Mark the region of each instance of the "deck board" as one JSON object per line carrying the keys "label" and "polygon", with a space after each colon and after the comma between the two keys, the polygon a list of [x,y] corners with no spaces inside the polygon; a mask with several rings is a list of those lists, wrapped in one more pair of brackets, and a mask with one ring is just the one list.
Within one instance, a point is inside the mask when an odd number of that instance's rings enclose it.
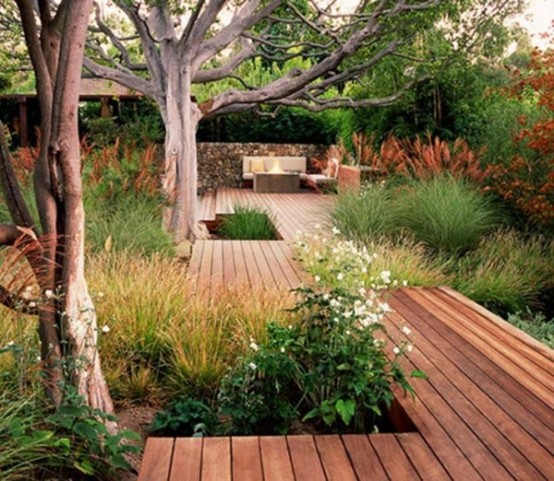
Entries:
{"label": "deck board", "polygon": [[[401,288],[393,293],[390,304],[394,311],[386,316],[387,331],[392,340],[406,339],[403,327],[410,326],[414,348],[401,363],[406,370],[418,369],[427,373],[428,379],[412,379],[413,397],[396,392],[396,398],[415,426],[416,432],[392,434],[224,438],[186,439],[148,439],[139,481],[232,481],[347,481],[442,480],[471,481],[554,480],[554,352],[450,288]],[[236,204],[260,206],[274,215],[282,237],[280,241],[199,241],[195,243],[187,276],[199,285],[198,289],[214,295],[218,289],[239,285],[266,290],[295,288],[308,280],[299,263],[294,260],[292,244],[297,232],[312,232],[316,224],[325,222],[325,213],[330,201],[329,197],[307,194],[255,194],[250,190],[223,189],[201,201],[198,215],[209,220],[231,212]],[[390,343],[387,349],[390,356],[394,347]]]}

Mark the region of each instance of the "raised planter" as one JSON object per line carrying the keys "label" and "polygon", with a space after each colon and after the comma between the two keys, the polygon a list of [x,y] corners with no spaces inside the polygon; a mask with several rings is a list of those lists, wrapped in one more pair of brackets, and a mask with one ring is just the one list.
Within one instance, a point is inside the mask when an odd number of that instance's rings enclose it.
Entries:
{"label": "raised planter", "polygon": [[349,190],[355,192],[359,191],[361,183],[361,172],[359,168],[345,165],[340,165],[337,180],[338,186],[341,191]]}

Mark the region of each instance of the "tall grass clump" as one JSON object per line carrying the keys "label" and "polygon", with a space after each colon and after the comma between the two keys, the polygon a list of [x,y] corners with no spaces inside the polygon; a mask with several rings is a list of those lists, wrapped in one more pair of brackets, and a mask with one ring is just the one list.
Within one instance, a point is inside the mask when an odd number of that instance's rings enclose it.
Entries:
{"label": "tall grass clump", "polygon": [[397,227],[395,213],[392,207],[392,191],[381,185],[372,184],[363,188],[359,194],[349,191],[340,194],[336,199],[331,213],[333,224],[337,226],[344,235],[356,241],[365,242],[390,233]]}
{"label": "tall grass clump", "polygon": [[274,240],[277,236],[275,225],[275,220],[267,211],[254,207],[248,206],[234,205],[234,214],[224,217],[222,223],[219,228],[218,233],[224,237],[234,240]]}
{"label": "tall grass clump", "polygon": [[174,249],[170,236],[162,227],[162,204],[160,200],[137,194],[130,193],[112,200],[90,195],[85,199],[87,247],[93,252],[100,252],[104,250],[117,252],[126,251],[139,255],[149,256],[155,253],[161,253],[172,256]]}
{"label": "tall grass clump", "polygon": [[442,176],[423,181],[412,181],[406,186],[398,189],[395,196],[395,207],[400,225],[413,234],[417,240],[423,242],[435,250],[452,255],[460,255],[476,247],[482,237],[497,225],[498,215],[490,200],[466,181],[446,176]]}
{"label": "tall grass clump", "polygon": [[119,403],[149,403],[155,405],[173,395],[211,394],[215,391],[220,379],[237,355],[247,348],[250,337],[260,339],[268,320],[290,323],[290,315],[285,309],[293,305],[290,297],[281,293],[253,292],[249,289],[239,287],[224,291],[210,298],[197,291],[195,284],[187,276],[186,266],[177,260],[156,254],[147,259],[125,252],[90,256],[87,275],[95,300],[100,324],[103,328],[100,343],[103,367],[114,399]]}
{"label": "tall grass clump", "polygon": [[460,260],[456,267],[456,274],[452,286],[470,298],[501,314],[523,311],[528,307],[539,307],[541,294],[554,287],[554,242],[538,235],[525,239],[514,231],[501,231],[482,240],[478,248]]}

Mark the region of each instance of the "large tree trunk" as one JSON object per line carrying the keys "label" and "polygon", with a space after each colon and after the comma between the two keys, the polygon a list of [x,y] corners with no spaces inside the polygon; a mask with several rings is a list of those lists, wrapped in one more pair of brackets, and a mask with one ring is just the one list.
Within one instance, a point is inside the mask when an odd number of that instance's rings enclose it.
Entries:
{"label": "large tree trunk", "polygon": [[177,59],[173,65],[168,66],[168,89],[164,105],[160,105],[166,129],[165,152],[164,192],[169,202],[164,215],[164,226],[172,235],[175,242],[180,242],[186,239],[194,238],[197,228],[197,173],[196,134],[201,112],[192,98],[190,71],[178,64]]}
{"label": "large tree trunk", "polygon": [[[38,2],[39,16],[35,15],[33,3],[27,0],[16,0],[21,14],[26,39],[37,80],[37,90],[41,112],[42,143],[35,170],[35,192],[43,232],[46,242],[42,242],[42,265],[34,266],[36,277],[47,300],[39,309],[39,325],[42,359],[47,375],[47,391],[57,406],[63,403],[63,384],[71,381],[87,404],[109,413],[113,412],[112,401],[100,367],[97,342],[97,318],[84,276],[84,214],[82,200],[80,146],[78,133],[77,114],[85,38],[93,0],[62,0],[55,14],[49,2]],[[57,296],[45,295],[48,291],[55,292]],[[40,19],[40,28],[35,22]]]}

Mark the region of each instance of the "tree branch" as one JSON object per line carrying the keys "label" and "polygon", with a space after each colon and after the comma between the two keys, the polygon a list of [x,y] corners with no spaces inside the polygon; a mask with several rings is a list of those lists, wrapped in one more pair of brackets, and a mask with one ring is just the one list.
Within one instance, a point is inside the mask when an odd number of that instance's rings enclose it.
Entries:
{"label": "tree branch", "polygon": [[0,187],[4,196],[7,206],[13,221],[16,224],[31,228],[35,225],[32,218],[21,191],[20,186],[14,171],[4,133],[4,126],[0,120]]}
{"label": "tree branch", "polygon": [[139,92],[151,98],[156,98],[160,93],[156,89],[152,83],[136,75],[98,64],[89,58],[85,58],[83,62],[83,67],[97,77],[107,79],[120,83],[128,88]]}
{"label": "tree branch", "polygon": [[247,0],[242,8],[233,18],[228,26],[211,39],[205,41],[194,60],[195,70],[198,70],[206,61],[214,56],[237,39],[247,30],[269,15],[279,7],[283,2],[283,0],[273,0],[265,7],[255,12],[260,0]]}

